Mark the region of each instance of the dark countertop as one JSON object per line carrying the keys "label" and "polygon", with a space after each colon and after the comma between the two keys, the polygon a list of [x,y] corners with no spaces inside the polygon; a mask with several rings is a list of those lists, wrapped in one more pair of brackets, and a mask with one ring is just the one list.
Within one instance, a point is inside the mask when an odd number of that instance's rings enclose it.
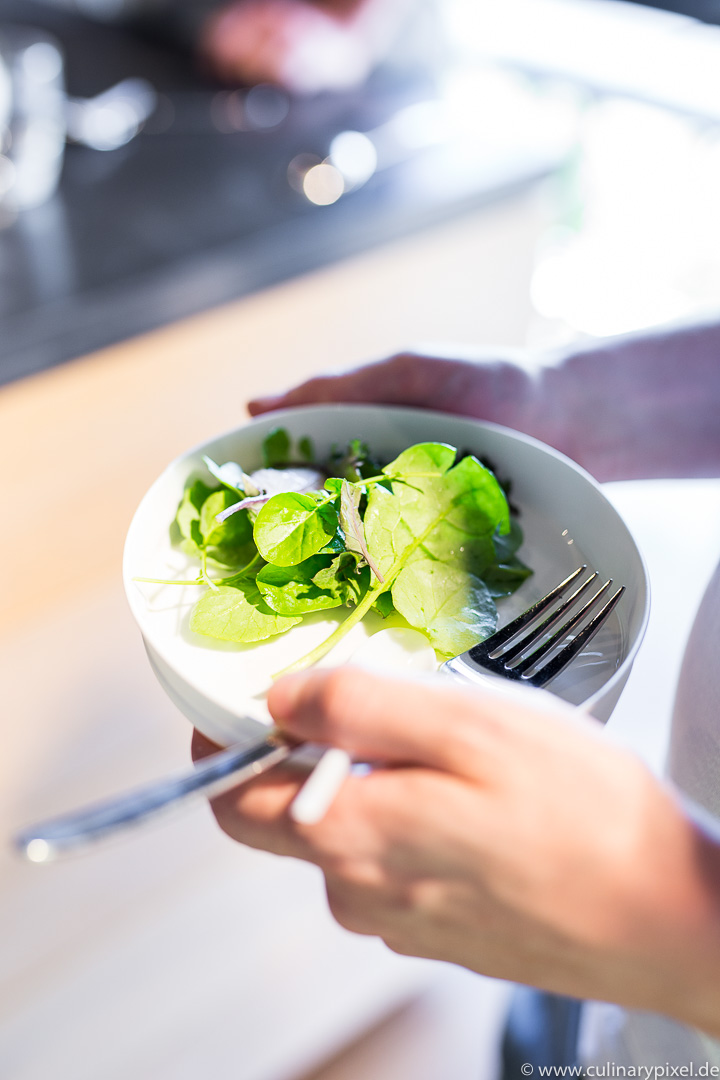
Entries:
{"label": "dark countertop", "polygon": [[69,145],[58,194],[43,206],[23,213],[0,233],[0,383],[20,377],[449,218],[537,179],[557,164],[557,151],[537,144],[489,152],[485,159],[456,141],[424,150],[374,176],[367,184],[330,206],[315,206],[288,184],[287,167],[298,153],[326,156],[332,136],[346,129],[369,131],[412,102],[432,100],[437,93],[432,75],[407,65],[379,70],[365,87],[353,92],[292,101],[287,118],[273,130],[221,133],[212,121],[222,88],[195,71],[192,59],[175,49],[26,0],[0,0],[0,21],[18,21],[52,30],[65,49],[69,93],[87,97],[132,74],[147,77],[161,94],[161,108],[142,133],[125,147],[107,153]]}

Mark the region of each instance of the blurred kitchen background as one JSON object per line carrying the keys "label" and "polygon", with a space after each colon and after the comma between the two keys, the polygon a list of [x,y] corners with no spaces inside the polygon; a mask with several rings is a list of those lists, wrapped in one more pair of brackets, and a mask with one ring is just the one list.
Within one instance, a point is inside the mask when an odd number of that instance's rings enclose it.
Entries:
{"label": "blurred kitchen background", "polygon": [[[153,680],[120,590],[122,540],[134,507],[158,471],[186,446],[242,421],[245,398],[315,372],[430,339],[508,347],[552,348],[584,335],[611,335],[717,310],[720,279],[720,0],[650,5],[600,0],[416,0],[385,57],[358,85],[302,94],[274,85],[221,81],[194,55],[189,25],[158,2],[154,21],[128,22],[122,0],[0,0],[0,384],[0,446],[4,460],[0,676],[6,716],[0,799],[6,830],[185,765],[189,730]],[[7,851],[0,853],[0,1076],[5,1080],[180,1080],[429,1080],[494,1078],[507,988],[459,969],[396,957],[379,943],[338,930],[326,912],[321,882],[311,868],[235,847],[217,832],[205,807],[87,858],[47,867],[24,866]],[[662,739],[643,749],[655,768],[662,762]]]}
{"label": "blurred kitchen background", "polygon": [[[302,97],[271,86],[231,87],[205,73],[184,40],[177,45],[169,16],[137,30],[106,20],[124,5],[106,0],[0,0],[0,17],[6,62],[0,69],[0,124],[6,131],[0,166],[0,380],[14,379],[511,196],[544,180],[542,218],[528,223],[532,266],[528,343],[541,344],[575,333],[615,333],[686,315],[717,297],[720,215],[715,195],[720,177],[720,30],[671,14],[607,0],[511,0],[501,5],[459,0],[418,0],[395,49],[362,86]],[[681,6],[703,17],[720,17],[720,4],[696,2]]]}

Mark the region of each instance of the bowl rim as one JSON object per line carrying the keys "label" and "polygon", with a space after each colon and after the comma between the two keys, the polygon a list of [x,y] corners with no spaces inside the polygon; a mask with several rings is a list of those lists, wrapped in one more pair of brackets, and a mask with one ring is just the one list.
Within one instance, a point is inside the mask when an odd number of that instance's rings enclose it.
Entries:
{"label": "bowl rim", "polygon": [[631,669],[646,632],[650,613],[650,581],[645,558],[623,517],[602,489],[602,485],[583,467],[562,452],[534,437],[506,426],[461,413],[392,404],[360,402],[319,402],[280,409],[251,418],[244,423],[223,431],[192,446],[171,460],[149,487],[138,504],[128,527],[123,549],[122,574],[126,599],[146,645],[150,645],[170,669],[217,708],[226,707],[211,694],[188,679],[161,647],[166,634],[156,635],[145,626],[139,591],[130,568],[135,531],[144,509],[168,475],[189,459],[201,457],[208,447],[222,440],[231,439],[239,433],[275,419],[281,427],[282,417],[295,416],[314,410],[337,412],[351,409],[370,414],[381,411],[390,416],[425,417],[429,415],[456,421],[467,421],[484,430],[494,431],[530,446],[562,462],[587,482],[620,525],[642,571],[643,601],[637,632],[620,664],[605,682],[577,708],[590,714],[595,704],[621,690]]}

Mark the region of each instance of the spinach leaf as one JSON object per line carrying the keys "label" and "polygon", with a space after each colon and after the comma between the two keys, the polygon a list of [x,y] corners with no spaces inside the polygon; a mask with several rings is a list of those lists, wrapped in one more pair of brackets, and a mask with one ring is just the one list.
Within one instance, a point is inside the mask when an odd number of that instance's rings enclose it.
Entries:
{"label": "spinach leaf", "polygon": [[287,492],[272,497],[260,510],[254,525],[254,539],[259,552],[266,561],[281,566],[296,565],[324,548],[337,532],[338,522],[337,513],[330,501],[299,493]]}
{"label": "spinach leaf", "polygon": [[320,549],[319,554],[338,554],[343,552],[346,550],[344,537],[339,528],[338,528],[333,536],[324,547]]}
{"label": "spinach leaf", "polygon": [[[268,606],[281,615],[301,615],[312,611],[340,607],[344,601],[332,570],[332,560],[329,556],[315,555],[297,565],[286,567],[267,564],[259,572],[256,579],[258,589]],[[326,569],[331,571],[326,584],[320,576]]]}
{"label": "spinach leaf", "polygon": [[370,571],[368,565],[359,566],[359,556],[353,552],[344,551],[327,566],[316,573],[313,579],[314,583],[319,587],[327,590],[339,597],[341,603],[351,606],[359,603],[365,595],[370,585]]}
{"label": "spinach leaf", "polygon": [[[406,563],[422,546],[424,553],[442,561],[451,562],[478,575],[496,561],[493,537],[497,530],[500,535],[507,533],[510,527],[507,503],[495,477],[474,458],[468,456],[452,468],[453,450],[440,444],[422,444],[407,451],[385,469],[394,477],[391,493],[376,485],[370,490],[364,524],[368,547],[384,575],[388,576],[399,559]],[[401,481],[406,477],[411,477],[413,487]],[[407,470],[399,477],[400,469]]]}
{"label": "spinach leaf", "polygon": [[497,624],[497,609],[488,588],[479,578],[453,563],[444,563],[428,557],[418,557],[400,571],[392,587],[392,599],[397,609],[411,625],[427,634],[434,648],[444,656],[456,656],[493,633]]}
{"label": "spinach leaf", "polygon": [[285,632],[301,621],[300,617],[289,617],[279,614],[267,605],[254,580],[239,576],[234,579],[227,579],[225,583],[216,589],[209,589],[195,605],[191,614],[190,629],[194,632],[221,640],[243,643],[257,642]]}
{"label": "spinach leaf", "polygon": [[286,429],[279,427],[270,431],[264,440],[262,446],[263,465],[270,468],[287,464],[290,458],[290,439]]}
{"label": "spinach leaf", "polygon": [[516,591],[520,585],[534,572],[514,556],[505,563],[487,568],[483,571],[483,580],[493,598],[501,598],[509,595]]}
{"label": "spinach leaf", "polygon": [[210,494],[201,507],[199,525],[202,542],[200,546],[213,561],[228,567],[242,566],[251,559],[255,553],[251,525],[246,511],[239,512],[221,522],[216,520],[218,514],[234,502],[237,495],[232,491],[225,489]]}
{"label": "spinach leaf", "polygon": [[371,457],[368,446],[359,439],[352,439],[344,453],[333,450],[330,457],[330,472],[335,476],[346,479],[351,482],[358,482],[364,479],[375,475],[380,471],[379,466]]}
{"label": "spinach leaf", "polygon": [[204,566],[207,558],[221,565],[231,568],[244,565],[252,559],[256,552],[252,537],[252,527],[245,512],[236,515],[221,524],[216,521],[216,515],[236,500],[235,492],[226,488],[214,489],[201,480],[197,480],[184,491],[172,528],[180,536],[182,551],[201,560]]}
{"label": "spinach leaf", "polygon": [[524,539],[522,530],[516,518],[511,516],[510,521],[510,527],[507,533],[503,534],[496,534],[493,539],[496,555],[496,562],[501,563],[507,562],[512,558],[522,545]]}
{"label": "spinach leaf", "polygon": [[192,528],[193,521],[199,525],[201,508],[206,500],[216,489],[211,487],[201,480],[196,480],[185,489],[173,523],[177,528],[181,537],[185,540],[196,544],[198,538],[202,542],[201,534]]}
{"label": "spinach leaf", "polygon": [[511,516],[509,533],[502,535],[495,534],[493,540],[497,562],[483,571],[483,579],[493,597],[500,598],[512,594],[532,572],[515,554],[522,544],[523,540],[522,529],[515,518]]}
{"label": "spinach leaf", "polygon": [[313,463],[315,459],[315,453],[312,441],[309,437],[305,436],[299,439],[298,444],[298,448],[301,458],[309,463]]}
{"label": "spinach leaf", "polygon": [[397,613],[396,609],[393,603],[391,592],[389,590],[379,594],[373,603],[372,607],[385,619],[392,615]]}
{"label": "spinach leaf", "polygon": [[391,477],[420,477],[439,478],[444,476],[455,460],[456,449],[446,444],[438,443],[419,443],[402,452],[395,460],[383,468],[382,472]]}
{"label": "spinach leaf", "polygon": [[[236,466],[205,462],[222,489],[195,480],[184,493],[172,529],[186,551],[201,558],[203,578],[211,584],[205,567],[209,559],[231,568],[246,568],[208,591],[195,606],[190,620],[193,631],[224,640],[246,643],[265,640],[296,625],[306,613],[346,605],[353,609],[328,639],[286,670],[300,670],[324,656],[372,607],[385,618],[395,613],[428,635],[438,654],[456,655],[494,631],[498,615],[493,599],[513,592],[531,571],[516,557],[523,535],[516,522],[510,520],[506,496],[492,472],[470,455],[457,460],[454,448],[440,442],[412,445],[380,471],[363,443],[354,439],[344,456],[334,455],[336,474],[325,481],[325,490],[267,492],[262,509],[255,505],[217,521],[255,481]],[[263,456],[268,470],[290,461],[291,441],[285,428],[275,428],[264,441]],[[312,460],[312,444],[305,438],[298,443],[301,456]]]}
{"label": "spinach leaf", "polygon": [[[427,632],[440,652],[451,652],[458,640],[465,642],[460,651],[493,631],[494,603],[479,577],[497,562],[493,536],[508,533],[510,525],[506,499],[494,476],[471,456],[452,467],[455,451],[442,444],[421,444],[408,450],[385,469],[393,477],[391,493],[379,486],[371,488],[364,524],[368,547],[392,587],[392,603],[411,625]],[[457,633],[453,634],[450,628],[453,619],[457,620]],[[402,483],[408,477],[413,485]]]}

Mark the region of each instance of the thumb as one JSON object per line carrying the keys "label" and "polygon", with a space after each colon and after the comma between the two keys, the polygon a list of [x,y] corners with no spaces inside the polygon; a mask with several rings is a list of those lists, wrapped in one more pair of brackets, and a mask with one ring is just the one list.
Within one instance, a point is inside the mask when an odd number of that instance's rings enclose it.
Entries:
{"label": "thumb", "polygon": [[351,667],[310,671],[286,677],[273,686],[268,697],[269,709],[279,727],[295,738],[342,748],[361,760],[382,760],[390,763],[420,765],[477,778],[480,759],[495,759],[491,744],[496,743],[498,722],[508,710],[518,709],[517,705],[491,692],[466,691],[439,677],[412,680],[391,678]]}

